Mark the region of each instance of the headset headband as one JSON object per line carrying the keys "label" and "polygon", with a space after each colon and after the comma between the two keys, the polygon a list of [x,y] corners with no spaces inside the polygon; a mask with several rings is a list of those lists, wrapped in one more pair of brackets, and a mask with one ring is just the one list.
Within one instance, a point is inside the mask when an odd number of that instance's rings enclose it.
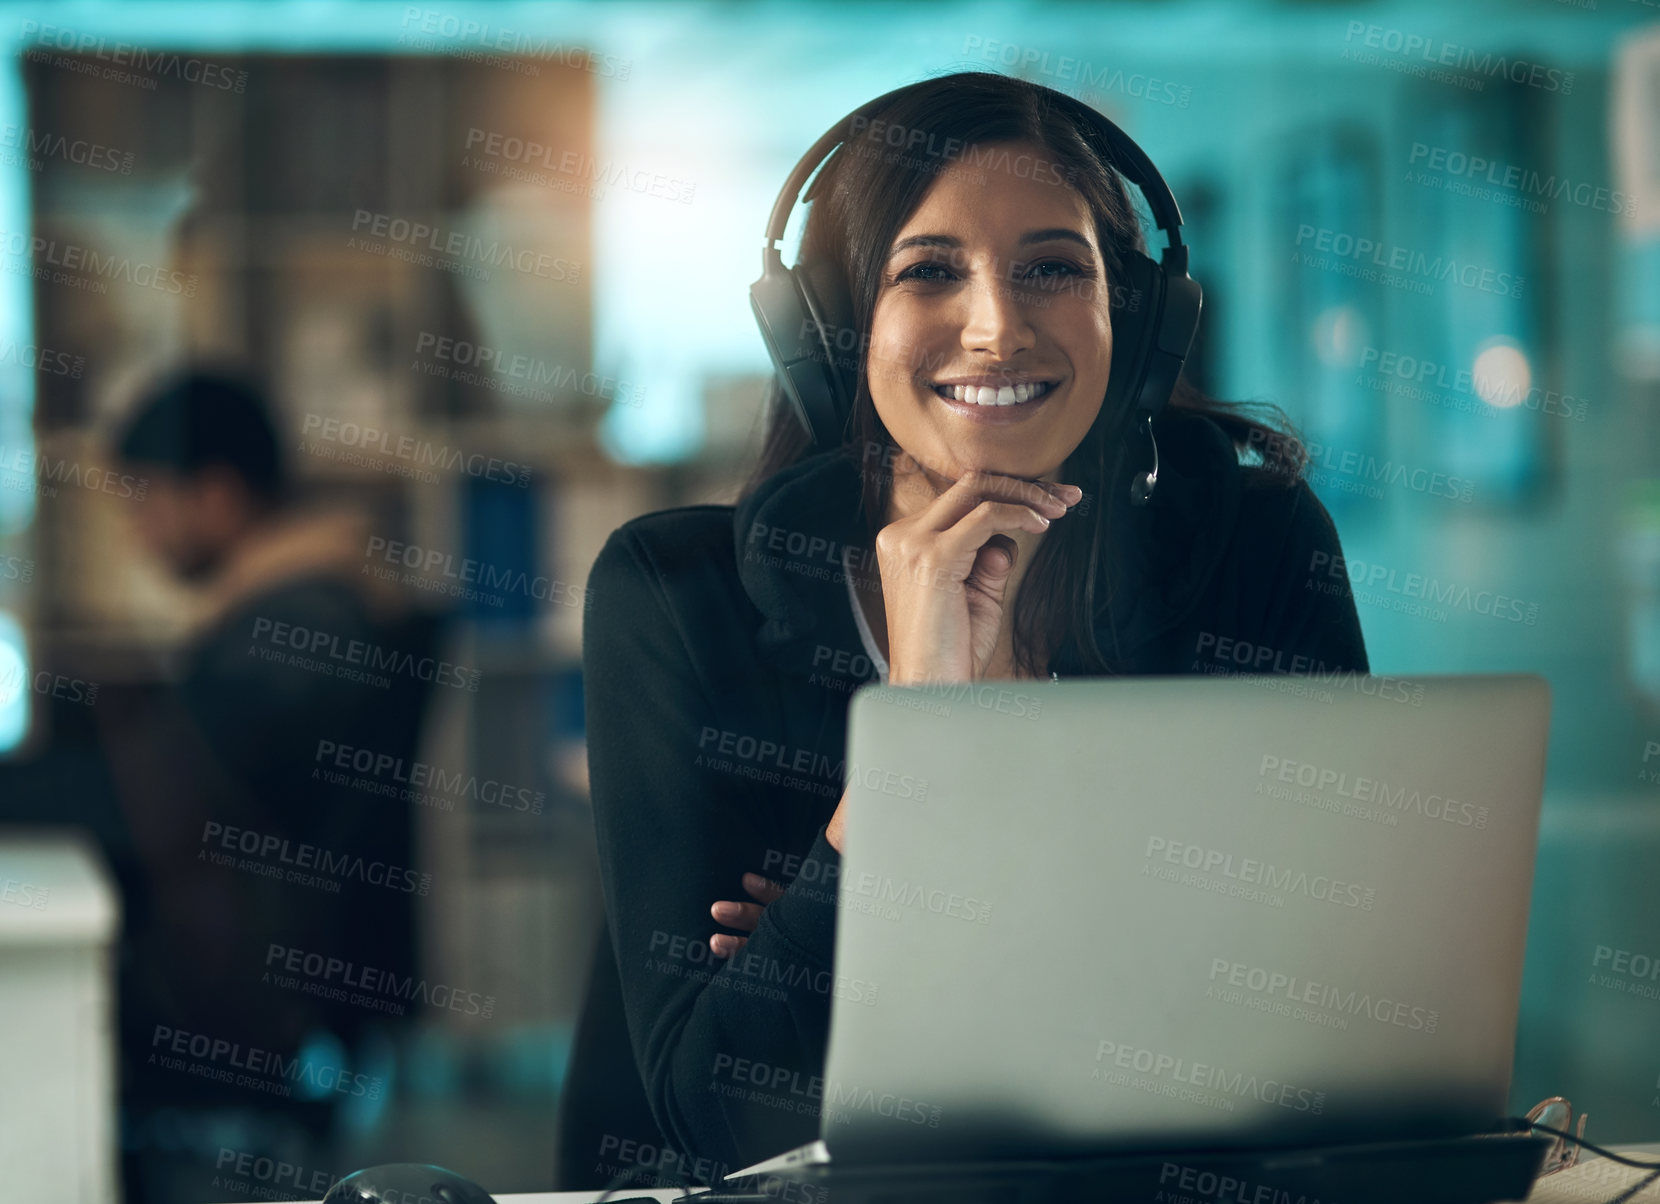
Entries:
{"label": "headset headband", "polygon": [[[1078,115],[1091,122],[1107,143],[1107,163],[1143,192],[1157,227],[1166,233],[1169,244],[1160,260],[1165,267],[1186,271],[1187,250],[1181,239],[1182,216],[1176,199],[1151,159],[1122,129],[1098,111],[1046,86],[1036,84]],[[911,84],[887,92],[854,110],[821,135],[798,162],[781,189],[769,215],[763,246],[764,265],[768,256],[782,256],[778,243],[782,240],[790,217],[808,180],[838,146],[845,142],[854,121],[880,109],[886,102],[916,86]],[[1173,263],[1171,253],[1180,248],[1180,265]]]}

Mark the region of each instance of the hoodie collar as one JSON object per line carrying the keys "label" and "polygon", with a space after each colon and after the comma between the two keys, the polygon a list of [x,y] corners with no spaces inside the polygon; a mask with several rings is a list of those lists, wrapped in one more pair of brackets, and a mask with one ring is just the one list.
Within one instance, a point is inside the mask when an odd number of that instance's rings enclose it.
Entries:
{"label": "hoodie collar", "polygon": [[[809,455],[772,475],[735,506],[734,533],[740,582],[763,618],[756,635],[763,653],[781,667],[799,673],[826,672],[840,651],[855,656],[863,651],[847,590],[843,556],[855,575],[878,574],[875,550],[868,545],[860,515],[861,483],[859,467],[848,452],[838,449]],[[1159,671],[1137,658],[1152,653],[1154,641],[1189,617],[1204,599],[1234,533],[1242,484],[1237,456],[1227,435],[1210,419],[1189,411],[1168,410],[1155,423],[1161,467],[1153,502],[1144,508],[1128,504],[1128,480],[1117,481],[1097,583],[1097,597],[1105,598],[1110,585],[1115,600],[1117,660],[1131,670]],[[1097,643],[1110,658],[1115,646],[1109,614],[1101,610],[1096,621]],[[1065,677],[1083,670],[1061,660],[1050,666]]]}
{"label": "hoodie collar", "polygon": [[368,519],[352,511],[336,510],[281,514],[246,534],[238,543],[211,582],[204,587],[200,620],[205,627],[220,623],[232,611],[262,593],[294,581],[320,577],[340,581],[356,589],[373,612],[382,617],[400,614],[404,598],[396,585],[367,572]]}

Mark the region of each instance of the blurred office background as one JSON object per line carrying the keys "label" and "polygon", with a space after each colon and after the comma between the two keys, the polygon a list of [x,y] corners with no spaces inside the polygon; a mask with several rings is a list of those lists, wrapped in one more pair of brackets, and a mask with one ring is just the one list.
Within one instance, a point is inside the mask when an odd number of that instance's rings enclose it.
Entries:
{"label": "blurred office background", "polygon": [[[333,1174],[395,1158],[451,1164],[500,1192],[546,1188],[553,1174],[553,1118],[599,910],[581,743],[580,584],[607,534],[636,513],[689,502],[730,500],[753,452],[767,363],[746,301],[767,209],[793,161],[836,117],[887,88],[952,68],[1000,69],[1072,92],[1122,124],[1153,155],[1183,206],[1207,310],[1193,373],[1216,396],[1281,403],[1318,447],[1310,479],[1338,522],[1375,673],[1541,672],[1555,691],[1550,758],[1512,1107],[1560,1093],[1590,1113],[1594,1140],[1651,1140],[1660,1128],[1660,1000],[1607,985],[1616,953],[1660,956],[1660,17],[1652,0],[1433,3],[1187,2],[1105,4],[92,3],[0,5],[0,449],[0,558],[0,656],[17,685],[0,695],[2,755],[23,762],[53,742],[51,681],[109,683],[159,673],[195,604],[122,534],[129,497],[84,483],[135,390],[161,369],[207,359],[244,366],[268,387],[306,496],[352,502],[382,539],[526,574],[497,601],[447,599],[451,659],[483,671],[478,693],[437,690],[420,735],[423,762],[542,794],[540,813],[483,804],[418,809],[420,866],[442,885],[420,903],[420,975],[495,1000],[489,1016],[422,1004],[387,1022],[386,1098],[336,1110],[325,1133],[286,1129],[252,1098],[246,1113],[175,1111],[122,1134],[171,1200],[307,1193],[224,1172],[225,1150],[264,1152]],[[455,467],[402,476],[394,443],[404,438],[530,466],[529,488]],[[436,568],[424,580],[433,601],[450,581]]]}

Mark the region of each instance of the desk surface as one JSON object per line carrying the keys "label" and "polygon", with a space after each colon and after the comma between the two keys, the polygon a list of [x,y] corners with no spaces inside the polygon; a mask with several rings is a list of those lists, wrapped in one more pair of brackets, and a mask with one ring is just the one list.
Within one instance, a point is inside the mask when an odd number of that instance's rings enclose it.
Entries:
{"label": "desk surface", "polygon": [[[1525,1204],[1606,1204],[1651,1173],[1609,1162],[1600,1158],[1592,1158],[1569,1170],[1546,1177],[1537,1183]],[[499,1204],[590,1204],[597,1199],[597,1193],[575,1193],[505,1194],[496,1198]],[[1621,1204],[1660,1204],[1660,1179],[1639,1193],[1624,1200]],[[675,1190],[645,1191],[635,1190],[616,1193],[613,1198],[645,1195],[664,1204],[669,1204],[681,1194]],[[1646,1146],[1615,1146],[1618,1152],[1660,1160],[1660,1143]]]}
{"label": "desk surface", "polygon": [[[1527,1204],[1605,1204],[1652,1172],[1623,1166],[1587,1153],[1578,1166],[1541,1179],[1527,1199]],[[599,1193],[579,1192],[558,1192],[502,1195],[496,1197],[498,1204],[593,1204]],[[669,1204],[681,1194],[675,1189],[648,1191],[635,1188],[616,1192],[612,1199],[645,1196]],[[1660,1161],[1660,1143],[1611,1147],[1617,1152],[1641,1159]],[[1621,1204],[1660,1204],[1660,1178],[1641,1192],[1624,1200]]]}
{"label": "desk surface", "polygon": [[[1537,1180],[1526,1204],[1603,1204],[1655,1173],[1618,1164],[1585,1152],[1577,1166]],[[1609,1147],[1616,1152],[1646,1161],[1660,1162],[1660,1142],[1641,1145],[1625,1145]],[[1657,1204],[1660,1200],[1660,1179],[1656,1179],[1639,1193],[1628,1198],[1625,1204]]]}
{"label": "desk surface", "polygon": [[[597,1199],[598,1193],[575,1193],[559,1192],[555,1193],[523,1194],[505,1195],[496,1197],[498,1204],[590,1204]],[[666,1204],[678,1199],[681,1193],[675,1189],[649,1191],[635,1188],[621,1190],[613,1194],[612,1199],[645,1196]]]}
{"label": "desk surface", "polygon": [[[590,1204],[598,1198],[598,1193],[568,1192],[519,1194],[496,1196],[497,1204]],[[645,1196],[667,1204],[679,1198],[681,1191],[674,1189],[649,1191],[636,1188],[620,1190],[612,1195],[611,1199]]]}

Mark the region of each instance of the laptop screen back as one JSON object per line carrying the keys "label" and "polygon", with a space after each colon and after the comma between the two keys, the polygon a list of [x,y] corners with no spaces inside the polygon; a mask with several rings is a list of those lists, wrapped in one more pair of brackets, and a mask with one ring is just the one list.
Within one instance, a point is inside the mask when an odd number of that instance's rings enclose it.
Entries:
{"label": "laptop screen back", "polygon": [[1062,1156],[1136,1147],[1230,1146],[1473,1131],[1503,1116],[1510,1077],[1548,728],[1549,688],[1538,676],[1395,678],[1353,676],[1331,683],[1288,677],[1085,679],[1064,682],[986,681],[952,687],[862,687],[851,703],[846,773],[852,791],[838,896],[837,975],[875,988],[833,1003],[822,1134],[836,1160]]}

